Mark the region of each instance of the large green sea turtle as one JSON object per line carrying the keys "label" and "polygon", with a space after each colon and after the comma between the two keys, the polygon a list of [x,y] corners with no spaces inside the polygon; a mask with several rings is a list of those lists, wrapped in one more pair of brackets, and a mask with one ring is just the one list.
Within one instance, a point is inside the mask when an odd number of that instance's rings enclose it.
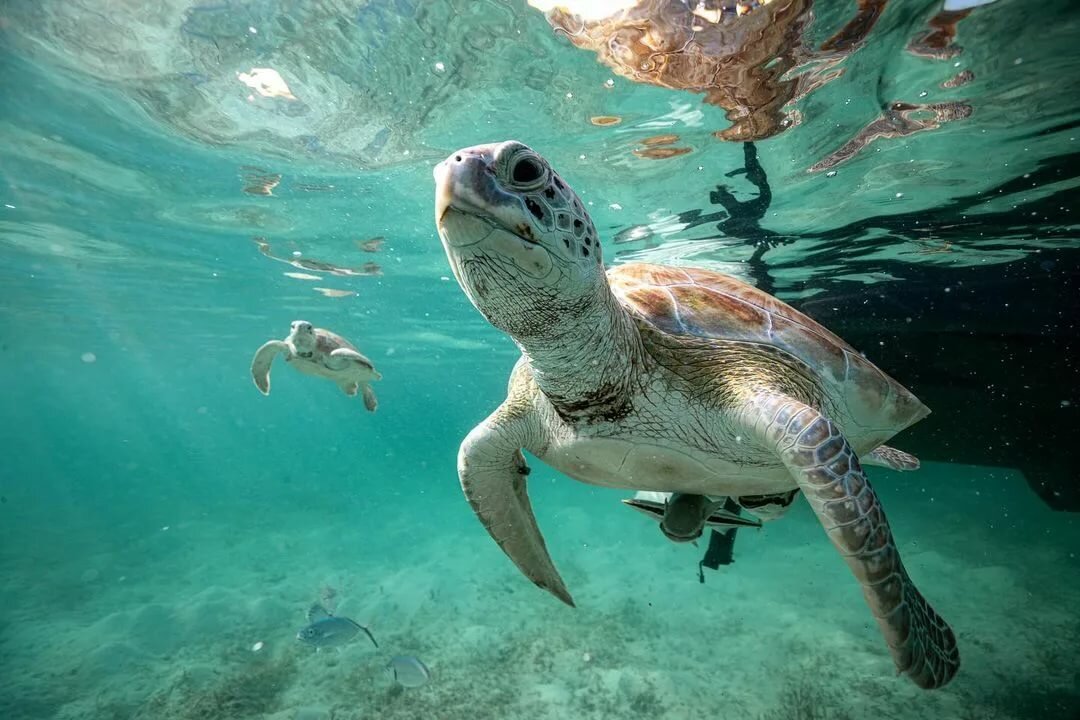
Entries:
{"label": "large green sea turtle", "polygon": [[898,668],[923,689],[946,685],[960,665],[953,632],[923,597],[904,568],[885,515],[858,459],[930,412],[912,393],[882,372],[836,335],[777,299],[731,277],[701,269],[632,264],[605,270],[597,232],[579,198],[540,155],[517,141],[461,149],[436,166],[436,225],[455,277],[475,308],[517,343],[523,354],[511,373],[506,400],[464,438],[457,460],[464,494],[490,535],[528,578],[569,605],[574,603],[549,555],[526,493],[527,466],[523,450],[578,481],[618,488],[717,496],[787,497],[800,489],[860,584]]}

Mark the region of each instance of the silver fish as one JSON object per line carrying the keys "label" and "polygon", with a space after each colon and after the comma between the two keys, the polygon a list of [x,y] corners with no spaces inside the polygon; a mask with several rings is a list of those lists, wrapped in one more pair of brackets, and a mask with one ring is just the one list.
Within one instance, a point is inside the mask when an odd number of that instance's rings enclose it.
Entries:
{"label": "silver fish", "polygon": [[386,670],[395,682],[406,688],[415,688],[425,685],[431,678],[431,673],[428,667],[420,660],[413,656],[396,656],[391,659],[386,666]]}
{"label": "silver fish", "polygon": [[331,617],[332,613],[328,610],[320,603],[316,602],[311,605],[306,612],[306,618],[309,624]]}
{"label": "silver fish", "polygon": [[299,630],[297,634],[297,639],[306,644],[313,646],[318,650],[324,647],[334,647],[346,644],[351,641],[361,632],[365,633],[377,649],[378,645],[369,629],[348,618],[336,616],[328,616],[317,620]]}

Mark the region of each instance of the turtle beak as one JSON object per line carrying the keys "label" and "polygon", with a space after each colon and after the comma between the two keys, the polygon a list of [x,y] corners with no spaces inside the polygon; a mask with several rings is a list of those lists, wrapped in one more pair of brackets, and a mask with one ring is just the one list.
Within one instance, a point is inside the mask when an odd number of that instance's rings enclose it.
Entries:
{"label": "turtle beak", "polygon": [[435,218],[437,226],[442,226],[443,218],[452,201],[450,174],[450,168],[445,160],[436,165],[433,171],[436,186],[435,209]]}
{"label": "turtle beak", "polygon": [[488,169],[493,162],[496,145],[482,145],[459,150],[435,166],[433,173],[436,185],[435,216],[437,225],[442,226],[447,211],[453,208],[467,214],[481,215],[486,214],[478,209],[487,206],[485,195],[491,194],[490,190],[485,193],[492,184]]}

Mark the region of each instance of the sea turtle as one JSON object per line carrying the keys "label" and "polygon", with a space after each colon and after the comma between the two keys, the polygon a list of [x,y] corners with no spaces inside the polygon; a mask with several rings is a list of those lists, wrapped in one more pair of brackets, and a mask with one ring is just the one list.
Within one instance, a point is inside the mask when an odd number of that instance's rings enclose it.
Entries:
{"label": "sea turtle", "polygon": [[882,372],[836,335],[781,301],[734,278],[702,269],[630,263],[605,270],[596,230],[579,198],[542,156],[517,141],[461,149],[436,166],[435,220],[452,272],[470,301],[491,324],[511,337],[523,353],[511,373],[506,400],[465,437],[458,454],[458,473],[465,496],[493,539],[530,580],[572,607],[574,603],[549,555],[526,493],[526,450],[546,464],[579,481],[616,488],[722,496],[785,497],[800,489],[861,585],[898,668],[923,689],[945,685],[958,670],[959,658],[953,631],[922,596],[905,570],[883,510],[858,460],[930,412],[912,393]]}
{"label": "sea turtle", "polygon": [[332,380],[349,396],[355,396],[359,390],[362,394],[366,409],[373,412],[377,409],[377,398],[369,383],[382,377],[374,367],[373,363],[344,338],[326,329],[313,327],[310,322],[299,320],[292,322],[289,336],[283,340],[271,340],[261,346],[255,354],[251,366],[251,373],[256,387],[266,396],[270,391],[270,371],[273,360],[280,353],[284,354],[286,361],[302,373]]}

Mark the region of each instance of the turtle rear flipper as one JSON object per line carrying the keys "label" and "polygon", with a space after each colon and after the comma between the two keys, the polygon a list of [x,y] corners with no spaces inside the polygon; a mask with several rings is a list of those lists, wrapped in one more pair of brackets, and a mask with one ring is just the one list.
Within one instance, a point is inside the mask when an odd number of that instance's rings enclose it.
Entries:
{"label": "turtle rear flipper", "polygon": [[889,446],[882,445],[865,456],[861,458],[863,464],[868,465],[884,467],[903,472],[916,470],[920,468],[921,464],[918,458],[913,455]]}
{"label": "turtle rear flipper", "polygon": [[374,391],[369,384],[363,383],[360,387],[363,397],[364,404],[366,409],[371,412],[375,412],[377,408],[378,404],[377,398]]}

